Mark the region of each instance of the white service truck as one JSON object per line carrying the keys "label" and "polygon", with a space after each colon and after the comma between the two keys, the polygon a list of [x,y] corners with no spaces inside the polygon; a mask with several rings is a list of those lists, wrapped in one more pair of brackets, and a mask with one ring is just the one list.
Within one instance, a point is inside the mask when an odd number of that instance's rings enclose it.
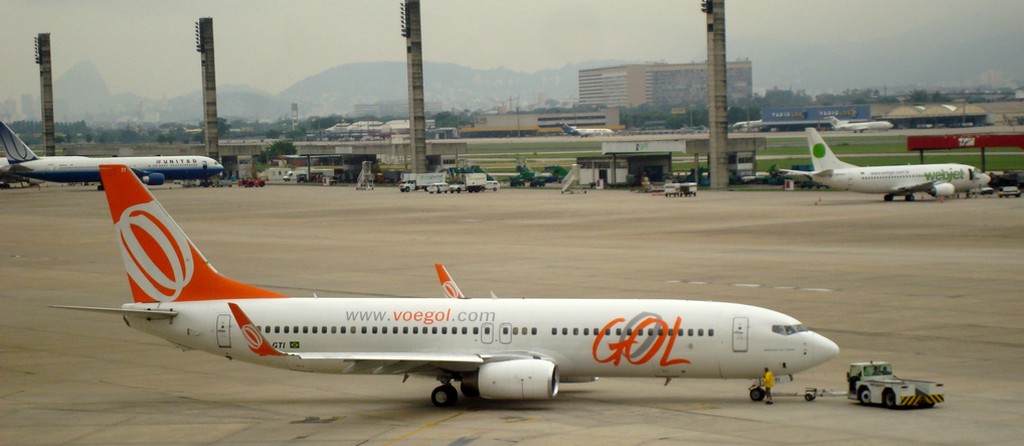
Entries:
{"label": "white service truck", "polygon": [[436,173],[404,173],[399,187],[400,192],[408,192],[418,190],[426,190],[431,185],[437,183],[441,183],[446,181],[446,174],[443,172],[438,172]]}
{"label": "white service truck", "polygon": [[849,386],[848,398],[857,401],[865,405],[879,405],[892,409],[907,407],[920,407],[929,408],[944,401],[944,384],[929,381],[900,378],[894,375],[892,363],[873,361],[851,363],[847,378]]}
{"label": "white service truck", "polygon": [[450,192],[461,193],[462,191],[473,192],[481,192],[485,190],[487,185],[487,175],[483,173],[469,173],[459,175],[461,182],[457,182],[450,185]]}

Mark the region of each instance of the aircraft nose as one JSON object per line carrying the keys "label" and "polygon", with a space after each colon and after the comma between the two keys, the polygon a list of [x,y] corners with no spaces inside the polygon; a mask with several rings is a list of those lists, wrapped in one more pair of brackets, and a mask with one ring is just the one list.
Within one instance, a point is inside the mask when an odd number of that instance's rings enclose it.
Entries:
{"label": "aircraft nose", "polygon": [[814,347],[815,359],[821,363],[826,362],[838,356],[840,350],[837,344],[831,340],[817,333]]}
{"label": "aircraft nose", "polygon": [[981,185],[988,185],[991,179],[991,177],[987,174],[984,173],[980,174],[979,178]]}

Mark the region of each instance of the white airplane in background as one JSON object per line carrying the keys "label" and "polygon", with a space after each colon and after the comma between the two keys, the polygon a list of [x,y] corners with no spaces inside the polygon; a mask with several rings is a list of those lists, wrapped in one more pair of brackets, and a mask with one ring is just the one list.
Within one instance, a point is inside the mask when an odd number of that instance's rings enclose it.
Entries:
{"label": "white airplane in background", "polygon": [[[459,396],[452,382],[460,382],[463,396],[508,400],[551,399],[557,394],[559,382],[589,382],[601,376],[671,378],[758,379],[766,366],[782,376],[804,371],[834,358],[840,351],[834,342],[804,327],[796,318],[768,309],[735,303],[657,299],[559,299],[358,298],[288,297],[226,278],[218,273],[128,167],[104,164],[100,170],[134,302],[115,308],[57,306],[63,308],[119,314],[130,327],[166,340],[185,349],[194,349],[259,365],[309,372],[342,374],[423,375],[442,382],[430,395],[434,406],[452,406]],[[753,387],[749,394],[755,401],[764,397],[762,388]],[[463,293],[454,291],[447,295],[457,297]]]}
{"label": "white airplane in background", "polygon": [[57,156],[39,157],[4,123],[0,121],[0,138],[6,158],[10,165],[6,168],[9,173],[22,177],[43,181],[58,182],[101,182],[99,189],[103,189],[99,168],[100,164],[110,164],[115,163],[127,165],[148,185],[159,185],[168,180],[206,179],[224,172],[223,166],[214,159],[203,156],[156,156],[134,157],[107,157]]}
{"label": "white airplane in background", "polygon": [[763,125],[763,120],[754,120],[752,121],[742,121],[734,123],[732,127],[734,130],[741,131],[758,131]]}
{"label": "white airplane in background", "polygon": [[893,128],[893,124],[887,121],[873,121],[852,123],[848,121],[840,120],[834,116],[831,116],[826,119],[832,125],[833,130],[842,131],[852,131],[855,133],[871,130],[876,130],[881,131],[888,130]]}
{"label": "white airplane in background", "polygon": [[906,201],[913,201],[915,192],[925,192],[935,197],[949,197],[961,191],[967,192],[979,189],[989,183],[991,177],[972,166],[952,163],[869,167],[860,167],[840,161],[814,128],[806,128],[806,133],[814,171],[810,172],[782,169],[783,173],[793,176],[805,176],[815,182],[835,189],[866,193],[884,194],[884,201],[892,201],[895,196],[903,195]]}
{"label": "white airplane in background", "polygon": [[614,135],[615,132],[610,129],[604,128],[585,128],[581,129],[574,126],[571,126],[565,123],[560,123],[563,132],[569,135],[585,137],[606,135],[607,136]]}

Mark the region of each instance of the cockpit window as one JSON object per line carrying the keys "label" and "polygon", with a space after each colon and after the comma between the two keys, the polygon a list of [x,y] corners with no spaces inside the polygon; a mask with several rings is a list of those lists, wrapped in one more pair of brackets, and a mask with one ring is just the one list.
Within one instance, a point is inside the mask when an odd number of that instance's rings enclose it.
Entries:
{"label": "cockpit window", "polygon": [[772,332],[785,336],[792,335],[801,332],[805,332],[809,331],[805,326],[801,324],[793,325],[772,325]]}

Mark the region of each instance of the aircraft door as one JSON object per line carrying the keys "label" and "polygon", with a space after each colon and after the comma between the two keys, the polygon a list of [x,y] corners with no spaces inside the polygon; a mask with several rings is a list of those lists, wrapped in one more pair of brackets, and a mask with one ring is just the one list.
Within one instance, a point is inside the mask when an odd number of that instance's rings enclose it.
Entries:
{"label": "aircraft door", "polygon": [[494,328],[493,323],[484,323],[481,327],[481,342],[484,344],[489,344],[493,343],[494,339],[494,334],[493,332]]}
{"label": "aircraft door", "polygon": [[732,338],[733,336],[733,352],[748,352],[748,318],[744,317],[736,317],[733,321]]}
{"label": "aircraft door", "polygon": [[510,344],[512,337],[512,328],[511,323],[501,323],[500,326],[499,338],[499,342],[503,344]]}
{"label": "aircraft door", "polygon": [[220,314],[217,316],[216,329],[218,347],[223,348],[231,348],[230,337],[231,314]]}

